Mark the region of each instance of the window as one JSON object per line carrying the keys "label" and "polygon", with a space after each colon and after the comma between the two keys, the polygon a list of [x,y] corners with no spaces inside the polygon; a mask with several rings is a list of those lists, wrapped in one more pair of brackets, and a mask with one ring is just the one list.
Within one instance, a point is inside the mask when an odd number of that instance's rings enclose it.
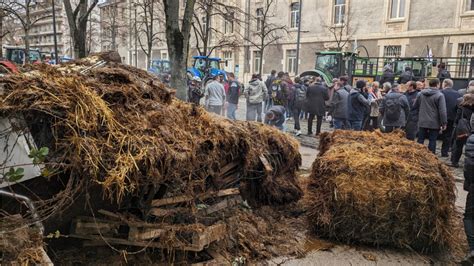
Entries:
{"label": "window", "polygon": [[287,50],[286,53],[286,62],[287,72],[291,73],[295,73],[296,71],[297,58],[296,57],[296,50],[292,49],[294,50]]}
{"label": "window", "polygon": [[391,0],[391,5],[390,18],[404,18],[405,14],[405,0]]}
{"label": "window", "polygon": [[299,11],[300,4],[298,3],[293,3],[292,5],[291,3],[290,20],[290,27],[293,28],[297,28],[299,23],[300,18]]}
{"label": "window", "polygon": [[254,51],[253,54],[253,59],[254,57],[253,63],[253,67],[254,73],[260,73],[260,69],[261,55],[260,51]]}
{"label": "window", "polygon": [[458,57],[460,57],[460,59],[457,67],[456,76],[460,78],[468,78],[470,73],[469,74],[470,66],[470,58],[474,57],[474,43],[460,43],[458,46]]}
{"label": "window", "polygon": [[226,15],[224,19],[224,32],[225,34],[232,33],[234,29],[234,13],[230,13]]}
{"label": "window", "polygon": [[256,11],[257,27],[257,31],[261,31],[262,30],[264,25],[263,26],[264,22],[264,15],[263,8],[258,8]]}
{"label": "window", "polygon": [[222,56],[224,60],[225,63],[224,70],[228,72],[233,72],[233,55],[232,51],[224,51]]}
{"label": "window", "polygon": [[343,24],[345,21],[346,1],[344,0],[335,0],[334,9],[334,24]]}
{"label": "window", "polygon": [[401,45],[394,46],[390,45],[384,47],[384,57],[400,57],[401,55]]}

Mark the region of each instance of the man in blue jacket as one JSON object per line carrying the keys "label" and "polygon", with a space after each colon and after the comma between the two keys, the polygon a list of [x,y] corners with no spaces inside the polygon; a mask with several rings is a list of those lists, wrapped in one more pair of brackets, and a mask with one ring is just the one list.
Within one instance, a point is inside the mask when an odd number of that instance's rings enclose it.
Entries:
{"label": "man in blue jacket", "polygon": [[361,93],[366,86],[366,82],[362,80],[358,80],[356,84],[356,88],[353,88],[350,92],[348,99],[348,106],[347,110],[349,115],[347,115],[349,124],[351,129],[357,131],[362,131],[362,123],[365,115],[370,109],[370,101],[364,97]]}

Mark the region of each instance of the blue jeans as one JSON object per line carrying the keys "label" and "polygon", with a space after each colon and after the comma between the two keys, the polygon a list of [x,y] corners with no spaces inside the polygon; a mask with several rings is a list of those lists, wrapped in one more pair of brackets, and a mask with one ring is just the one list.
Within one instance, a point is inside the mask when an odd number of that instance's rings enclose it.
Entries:
{"label": "blue jeans", "polygon": [[236,113],[235,115],[237,108],[238,104],[228,103],[227,110],[227,118],[234,120],[238,120],[236,118]]}
{"label": "blue jeans", "polygon": [[436,143],[439,132],[439,129],[435,129],[423,128],[420,127],[419,129],[418,136],[418,143],[423,144],[424,144],[425,139],[428,138],[429,140],[428,148],[434,155],[436,152]]}
{"label": "blue jeans", "polygon": [[262,122],[262,103],[250,104],[252,103],[247,103],[247,109],[246,120],[249,121],[255,121]]}
{"label": "blue jeans", "polygon": [[356,131],[361,131],[362,129],[362,122],[364,121],[360,120],[354,121],[349,120],[350,129]]}
{"label": "blue jeans", "polygon": [[336,129],[346,129],[346,119],[333,118],[335,119],[333,119],[334,127]]}

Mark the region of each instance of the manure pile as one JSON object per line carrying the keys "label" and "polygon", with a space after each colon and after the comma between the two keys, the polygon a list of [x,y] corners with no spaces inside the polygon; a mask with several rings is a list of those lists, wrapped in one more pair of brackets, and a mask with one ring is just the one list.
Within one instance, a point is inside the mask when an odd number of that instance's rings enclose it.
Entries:
{"label": "manure pile", "polygon": [[319,235],[345,242],[361,243],[378,246],[390,246],[413,249],[427,252],[442,249],[448,249],[455,245],[456,239],[454,235],[455,203],[455,186],[453,177],[445,165],[441,162],[423,146],[408,140],[397,134],[383,134],[379,132],[371,132],[336,131],[332,134],[326,133],[321,136],[320,154],[314,163],[306,199],[309,221],[312,231]]}
{"label": "manure pile", "polygon": [[[16,130],[30,132],[38,147],[48,147],[50,151],[46,161],[50,176],[35,179],[11,188],[33,198],[42,219],[55,226],[57,214],[68,224],[77,215],[94,215],[76,223],[76,234],[87,232],[79,226],[91,220],[97,225],[97,218],[115,220],[103,222],[102,228],[111,228],[120,222],[130,227],[128,238],[119,243],[138,239],[159,242],[159,246],[172,249],[182,247],[199,238],[208,227],[213,232],[228,228],[223,220],[233,215],[232,208],[239,208],[247,202],[252,206],[286,204],[300,200],[302,193],[295,176],[301,162],[297,141],[274,129],[260,123],[234,122],[210,114],[203,109],[176,99],[172,90],[167,88],[149,73],[117,62],[107,61],[105,65],[98,64],[108,55],[98,55],[58,67],[36,66],[28,73],[2,77],[3,91],[0,95],[0,116],[26,122],[15,124]],[[101,232],[101,237],[109,232],[111,239],[120,237],[115,230]],[[194,242],[188,249],[197,249]],[[103,216],[96,213],[102,208]]]}

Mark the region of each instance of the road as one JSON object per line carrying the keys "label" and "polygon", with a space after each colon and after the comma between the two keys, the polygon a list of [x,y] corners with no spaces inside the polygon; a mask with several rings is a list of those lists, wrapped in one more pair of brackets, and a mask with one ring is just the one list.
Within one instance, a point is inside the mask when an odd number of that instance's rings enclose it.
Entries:
{"label": "road", "polygon": [[[305,242],[308,252],[304,258],[292,258],[284,257],[272,259],[268,263],[271,265],[335,265],[339,266],[342,265],[428,265],[432,264],[444,266],[445,262],[436,262],[426,256],[422,256],[413,252],[388,249],[378,249],[366,247],[335,244],[319,239],[312,238],[311,236],[306,236]],[[295,138],[301,143],[300,152],[302,156],[302,163],[301,170],[308,173],[311,171],[311,167],[318,154],[317,148],[319,144],[318,139],[314,136],[304,135],[307,131],[307,120],[302,120],[301,125],[303,135]],[[456,205],[460,211],[464,210],[467,194],[462,187],[463,175],[462,168],[452,169],[456,180],[457,194]],[[237,120],[245,120],[245,101],[242,97],[239,102],[239,107],[237,111]],[[288,135],[293,128],[293,122],[290,118],[287,122]],[[322,131],[332,131],[328,122],[323,123]],[[447,158],[439,158],[444,162],[448,163]],[[441,147],[441,143],[439,143],[437,148]]]}

